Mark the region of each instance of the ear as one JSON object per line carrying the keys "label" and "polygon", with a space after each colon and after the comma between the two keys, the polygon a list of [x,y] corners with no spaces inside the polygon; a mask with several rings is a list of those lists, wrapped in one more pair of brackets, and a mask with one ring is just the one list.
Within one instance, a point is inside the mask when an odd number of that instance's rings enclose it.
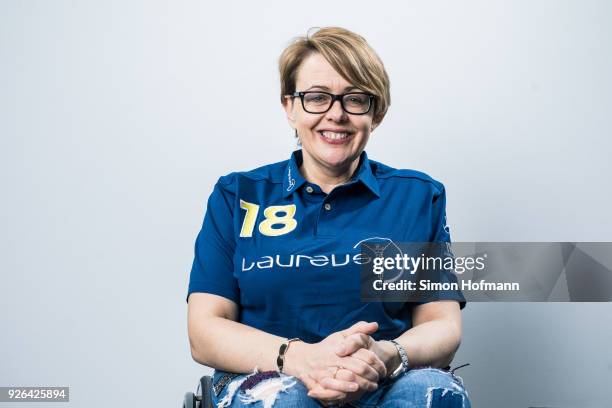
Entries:
{"label": "ear", "polygon": [[286,113],[287,119],[290,125],[294,128],[295,128],[295,118],[293,110],[294,106],[294,98],[291,98],[287,97],[283,99],[282,104],[284,109]]}

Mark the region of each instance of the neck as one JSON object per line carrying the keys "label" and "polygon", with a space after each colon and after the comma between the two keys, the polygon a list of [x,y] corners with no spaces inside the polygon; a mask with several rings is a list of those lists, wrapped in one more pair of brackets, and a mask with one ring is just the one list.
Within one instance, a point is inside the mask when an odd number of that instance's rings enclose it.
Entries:
{"label": "neck", "polygon": [[329,193],[337,186],[345,183],[349,180],[356,170],[359,164],[360,158],[358,157],[347,165],[340,167],[329,167],[317,162],[308,155],[303,153],[303,162],[300,168],[300,170],[303,176],[308,182],[318,185],[325,193]]}

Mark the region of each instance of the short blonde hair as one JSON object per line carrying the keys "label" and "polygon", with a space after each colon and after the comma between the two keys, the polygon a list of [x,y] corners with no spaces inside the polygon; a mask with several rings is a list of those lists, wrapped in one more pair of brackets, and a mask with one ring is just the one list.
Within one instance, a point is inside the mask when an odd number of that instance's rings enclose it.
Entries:
{"label": "short blonde hair", "polygon": [[310,34],[310,29],[307,35],[294,38],[281,55],[279,59],[279,67],[281,86],[281,102],[284,102],[285,96],[293,94],[296,90],[296,82],[298,70],[304,60],[313,53],[320,53],[343,78],[355,86],[376,96],[376,102],[374,108],[374,120],[382,120],[390,105],[390,83],[387,73],[381,60],[362,36],[340,27],[325,27],[317,30],[314,34]]}

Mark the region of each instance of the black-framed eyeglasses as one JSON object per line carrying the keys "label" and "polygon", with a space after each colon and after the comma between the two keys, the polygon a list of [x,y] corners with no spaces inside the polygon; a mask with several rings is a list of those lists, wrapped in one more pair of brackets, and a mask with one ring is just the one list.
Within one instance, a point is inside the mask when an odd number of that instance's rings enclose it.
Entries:
{"label": "black-framed eyeglasses", "polygon": [[350,114],[357,115],[367,114],[372,107],[375,96],[371,94],[360,92],[354,92],[338,95],[321,91],[315,91],[295,92],[288,97],[300,97],[304,111],[314,114],[320,114],[329,111],[336,100],[340,101],[341,106],[344,111]]}

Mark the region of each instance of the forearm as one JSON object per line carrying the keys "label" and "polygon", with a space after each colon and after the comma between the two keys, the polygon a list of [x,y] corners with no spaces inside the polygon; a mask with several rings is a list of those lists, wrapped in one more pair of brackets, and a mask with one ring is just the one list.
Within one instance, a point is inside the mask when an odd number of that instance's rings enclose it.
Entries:
{"label": "forearm", "polygon": [[[410,329],[395,339],[406,351],[409,361],[410,367],[425,366],[430,366],[440,368],[448,366],[460,344],[461,338],[461,329],[454,321],[443,319],[438,320],[432,320],[421,324]],[[383,341],[381,345],[385,351],[384,361],[389,374],[402,363],[395,346],[389,342]]]}
{"label": "forearm", "polygon": [[207,317],[204,321],[200,321],[197,326],[190,329],[190,339],[192,356],[197,362],[220,370],[238,373],[248,373],[253,371],[256,366],[260,371],[277,370],[276,360],[280,346],[286,339],[222,317]]}
{"label": "forearm", "polygon": [[430,366],[440,368],[448,366],[452,360],[461,342],[461,330],[460,323],[447,319],[435,319],[415,326],[396,339],[405,349],[409,359],[410,366]]}

